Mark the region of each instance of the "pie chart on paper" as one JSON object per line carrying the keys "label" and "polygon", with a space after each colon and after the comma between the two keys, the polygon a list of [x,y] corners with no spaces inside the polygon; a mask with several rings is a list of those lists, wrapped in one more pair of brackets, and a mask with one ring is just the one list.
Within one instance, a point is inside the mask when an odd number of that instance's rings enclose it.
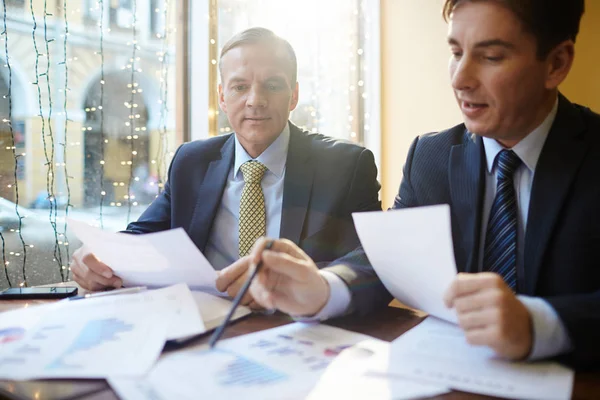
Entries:
{"label": "pie chart on paper", "polygon": [[25,329],[18,327],[8,327],[10,328],[0,329],[0,345],[5,344],[19,340],[23,338],[25,334]]}

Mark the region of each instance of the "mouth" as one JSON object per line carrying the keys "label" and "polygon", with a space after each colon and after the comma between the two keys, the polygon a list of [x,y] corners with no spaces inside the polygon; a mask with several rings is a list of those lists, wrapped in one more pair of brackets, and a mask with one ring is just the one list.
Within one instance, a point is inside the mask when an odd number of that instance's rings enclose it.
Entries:
{"label": "mouth", "polygon": [[473,110],[473,111],[488,107],[489,106],[485,103],[480,103],[465,101],[461,100],[460,102],[461,108],[465,109],[466,110]]}
{"label": "mouth", "polygon": [[259,122],[266,121],[270,119],[269,117],[247,117],[243,119],[246,121],[257,122]]}

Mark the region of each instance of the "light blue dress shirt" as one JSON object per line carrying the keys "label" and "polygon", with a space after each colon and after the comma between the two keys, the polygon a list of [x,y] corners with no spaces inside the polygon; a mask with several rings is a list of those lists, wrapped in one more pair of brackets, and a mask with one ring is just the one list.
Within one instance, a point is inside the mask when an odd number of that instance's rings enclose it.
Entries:
{"label": "light blue dress shirt", "polygon": [[[234,164],[230,170],[220,204],[209,236],[204,254],[207,259],[216,270],[221,270],[239,259],[239,211],[241,195],[244,185],[243,174],[240,169],[241,165],[248,161],[253,160],[239,142],[235,134],[235,154]],[[266,221],[266,236],[278,239],[280,233],[284,180],[290,135],[289,124],[286,124],[285,128],[275,141],[261,154],[255,160],[264,164],[267,168],[262,180],[261,185],[265,201]]]}
{"label": "light blue dress shirt", "polygon": [[[514,181],[519,209],[518,217],[517,254],[517,263],[523,266],[524,254],[524,243],[531,191],[535,170],[541,151],[557,113],[558,105],[558,99],[552,110],[541,125],[523,139],[511,149],[521,158],[522,163],[515,173]],[[519,299],[529,311],[533,322],[533,347],[528,359],[532,360],[550,357],[567,352],[571,349],[571,342],[565,327],[558,315],[551,305],[540,298],[518,295]],[[485,193],[481,235],[480,240],[479,271],[483,262],[483,250],[488,219],[496,192],[497,180],[497,171],[494,167],[494,161],[496,156],[503,148],[495,139],[483,138],[487,163]],[[326,279],[330,287],[330,297],[324,308],[314,317],[307,319],[321,320],[346,313],[351,301],[351,294],[348,288],[340,277],[328,271],[321,271],[322,276]]]}

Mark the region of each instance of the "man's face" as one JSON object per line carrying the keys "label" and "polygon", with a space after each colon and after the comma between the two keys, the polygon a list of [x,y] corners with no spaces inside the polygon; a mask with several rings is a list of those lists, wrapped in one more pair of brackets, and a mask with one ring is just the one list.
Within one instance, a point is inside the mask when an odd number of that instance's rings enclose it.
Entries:
{"label": "man's face", "polygon": [[515,14],[496,2],[488,1],[475,2],[465,1],[456,7],[450,19],[448,40],[452,53],[449,68],[454,93],[462,112],[467,129],[476,134],[492,138],[505,143],[517,141],[532,131],[539,125],[550,110],[547,107],[550,90],[554,89],[547,78],[549,70],[548,63],[537,59],[537,44],[534,36],[524,30],[522,24]]}
{"label": "man's face", "polygon": [[292,66],[283,49],[263,44],[253,44],[240,46],[230,50],[221,58],[221,72],[222,82],[219,86],[219,103],[221,108],[226,114],[230,123],[240,142],[248,151],[252,148],[265,148],[277,138],[284,128],[288,120],[290,111],[296,107],[298,100],[298,88],[296,82],[291,82]]}

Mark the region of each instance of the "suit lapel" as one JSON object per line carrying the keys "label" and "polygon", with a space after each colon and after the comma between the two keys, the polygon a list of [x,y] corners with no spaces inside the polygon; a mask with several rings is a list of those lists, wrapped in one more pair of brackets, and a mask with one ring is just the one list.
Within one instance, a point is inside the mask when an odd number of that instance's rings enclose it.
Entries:
{"label": "suit lapel", "polygon": [[483,144],[481,138],[465,131],[466,138],[465,143],[453,146],[451,150],[449,164],[449,176],[452,205],[452,214],[453,237],[458,272],[477,272],[481,223],[481,214],[484,185],[483,174],[484,170],[483,157]]}
{"label": "suit lapel", "polygon": [[234,160],[235,148],[234,136],[232,134],[223,145],[220,152],[215,152],[215,158],[209,162],[207,170],[198,192],[198,199],[191,219],[189,233],[190,237],[201,251],[204,251],[212,225],[222,198],[228,175]]}
{"label": "suit lapel", "polygon": [[299,246],[299,244],[309,203],[313,183],[314,171],[314,165],[309,162],[312,153],[311,142],[308,136],[297,127],[290,122],[290,140],[288,150],[284,183],[280,237],[289,239]]}
{"label": "suit lapel", "polygon": [[585,125],[578,113],[577,109],[565,98],[561,94],[556,119],[548,135],[536,167],[530,200],[525,243],[524,263],[525,277],[525,287],[520,291],[527,295],[534,295],[537,282],[542,266],[542,261],[556,222],[572,182],[586,152],[586,145],[580,134],[585,131]]}

